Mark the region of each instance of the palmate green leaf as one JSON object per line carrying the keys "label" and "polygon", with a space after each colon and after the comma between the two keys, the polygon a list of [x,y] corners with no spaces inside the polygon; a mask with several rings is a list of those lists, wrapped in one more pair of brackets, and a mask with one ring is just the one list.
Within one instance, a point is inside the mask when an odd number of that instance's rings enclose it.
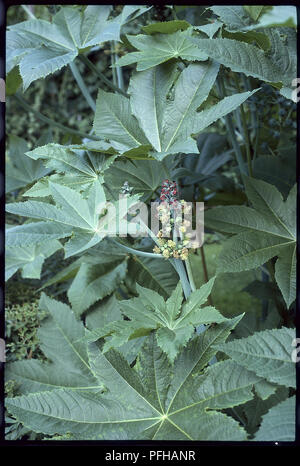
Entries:
{"label": "palmate green leaf", "polygon": [[75,145],[69,146],[71,148],[85,150],[89,151],[89,153],[97,153],[97,158],[102,154],[112,155],[117,156],[121,154],[125,157],[129,159],[138,160],[145,160],[154,159],[147,153],[151,148],[150,144],[142,145],[136,147],[124,149],[119,143],[115,143],[117,147],[121,147],[121,149],[114,149],[111,144],[108,143],[103,140],[97,141],[89,141],[79,145]]}
{"label": "palmate green leaf", "polygon": [[98,257],[86,257],[85,261],[82,260],[79,270],[68,291],[68,298],[72,306],[74,313],[78,317],[91,306],[91,305],[109,295],[120,285],[121,281],[125,278],[127,270],[127,265],[126,260],[113,261],[109,263],[99,263]]}
{"label": "palmate green leaf", "polygon": [[272,28],[276,26],[296,27],[297,21],[297,15],[295,6],[287,5],[266,6],[258,5],[244,5],[242,6],[234,5],[228,6],[218,5],[209,8],[214,12],[225,25],[226,29],[233,32],[238,31],[247,31],[265,27]]}
{"label": "palmate green leaf", "polygon": [[57,207],[51,204],[45,202],[31,201],[27,201],[18,203],[7,204],[7,211],[18,215],[27,216],[33,218],[50,220],[76,227],[89,231],[96,227],[95,216],[95,212],[89,208],[89,204],[95,203],[97,197],[98,203],[104,200],[104,194],[100,186],[93,191],[94,196],[87,199],[85,199],[75,191],[63,186],[51,183],[51,191],[53,198],[57,203]]}
{"label": "palmate green leaf", "polygon": [[[197,43],[200,49],[204,52],[211,58],[235,72],[240,72],[267,82],[276,83],[281,83],[285,86],[290,87],[296,73],[295,31],[291,30],[286,38],[286,44],[278,31],[274,32],[269,32],[268,35],[271,40],[271,50],[267,53],[255,46],[250,44],[231,39],[222,38],[212,39],[191,39],[192,43]],[[277,58],[280,53],[280,59]]]}
{"label": "palmate green leaf", "polygon": [[[247,92],[227,97],[215,105],[200,112],[196,112],[199,107],[207,98],[216,78],[218,71],[218,65],[213,62],[191,64],[181,72],[173,87],[173,100],[168,99],[168,94],[176,76],[175,65],[169,63],[137,73],[131,79],[129,88],[131,108],[128,101],[125,97],[100,91],[98,98],[94,125],[95,133],[102,138],[108,138],[112,146],[124,156],[129,149],[140,149],[142,154],[148,154],[160,161],[169,154],[198,152],[196,142],[191,136],[201,131],[223,116],[231,112],[244,102],[253,93]],[[150,151],[151,145],[154,150]]]}
{"label": "palmate green leaf", "polygon": [[[85,316],[85,323],[89,330],[93,330],[95,328],[101,327],[111,322],[124,319],[120,311],[119,302],[116,298],[114,294],[112,294],[105,298],[88,310]],[[137,356],[141,349],[145,341],[146,336],[142,336],[126,343],[119,347],[118,350],[125,358],[130,365],[136,360]]]}
{"label": "palmate green leaf", "polygon": [[85,317],[85,324],[89,330],[103,326],[110,322],[122,319],[122,315],[120,311],[119,302],[116,298],[114,294],[113,294],[100,301],[97,305],[92,307],[87,313]]}
{"label": "palmate green leaf", "polygon": [[206,34],[211,40],[213,37],[216,33],[222,26],[223,25],[222,22],[218,21],[213,21],[215,22],[207,24],[200,26],[193,26],[194,30],[196,30]]}
{"label": "palmate green leaf", "polygon": [[125,66],[137,62],[137,71],[142,71],[158,65],[174,58],[180,58],[192,61],[203,61],[207,60],[208,56],[202,52],[193,44],[189,40],[193,32],[193,28],[190,28],[184,31],[178,31],[172,34],[156,34],[152,36],[139,34],[135,36],[128,35],[126,36],[129,42],[139,51],[130,53],[120,58],[114,66]]}
{"label": "palmate green leaf", "polygon": [[7,248],[12,247],[29,247],[40,244],[47,241],[51,241],[55,239],[60,239],[71,235],[73,230],[72,227],[68,228],[64,225],[52,222],[42,222],[31,223],[15,226],[12,227],[6,230],[5,242]]}
{"label": "palmate green leaf", "polygon": [[93,126],[96,136],[109,140],[113,148],[114,148],[122,153],[130,149],[143,145],[147,146],[148,142],[138,125],[134,117],[131,116],[129,100],[125,97],[118,94],[108,93],[99,89],[97,99],[95,116]]}
{"label": "palmate green leaf", "polygon": [[295,286],[296,263],[295,258],[296,236],[296,186],[293,187],[285,203],[282,196],[276,187],[263,181],[246,177],[244,178],[247,196],[253,207],[235,206],[217,207],[205,213],[205,224],[210,228],[228,233],[239,233],[226,241],[223,249],[218,259],[218,273],[229,272],[236,272],[255,268],[263,264],[272,258],[278,256],[276,268],[276,280],[288,307],[295,299]]}
{"label": "palmate green leaf", "polygon": [[88,361],[86,341],[83,339],[85,332],[83,324],[76,319],[72,311],[67,305],[52,299],[42,293],[39,304],[39,308],[43,311],[47,311],[48,315],[42,322],[38,332],[38,336],[42,351],[51,362],[43,362],[34,359],[14,362],[7,365],[5,373],[7,380],[16,380],[19,392],[23,394],[35,392],[47,391],[65,387],[74,390],[79,390],[100,389],[101,386],[94,376]]}
{"label": "palmate green leaf", "polygon": [[26,152],[26,155],[32,159],[37,160],[39,159],[44,160],[44,164],[49,168],[59,173],[64,173],[75,174],[80,173],[81,175],[92,176],[93,172],[90,165],[83,159],[77,153],[66,146],[59,145],[59,144],[52,143],[44,146],[38,147],[32,151]]}
{"label": "palmate green leaf", "polygon": [[281,237],[273,236],[273,234],[268,235],[255,232],[244,232],[231,238],[224,243],[224,247],[218,258],[218,266],[217,273],[236,272],[254,269],[265,263],[275,256],[279,256],[285,253],[286,248],[290,246],[293,242],[288,240],[283,241]]}
{"label": "palmate green leaf", "polygon": [[[94,328],[100,327],[110,322],[123,319],[119,306],[119,302],[116,298],[114,294],[113,294],[106,298],[105,298],[89,310],[88,311],[85,317],[85,323],[91,331]],[[118,348],[118,351],[124,356],[127,361],[131,365],[136,362],[137,356],[141,349],[144,343],[147,336],[141,336],[141,337],[127,342]]]}
{"label": "palmate green leaf", "polygon": [[[162,151],[174,151],[174,147],[183,145],[183,141],[189,142],[191,133],[201,130],[197,127],[201,119],[197,119],[201,114],[196,113],[197,108],[206,100],[218,74],[219,68],[214,62],[209,62],[205,64],[192,64],[182,72],[176,83],[176,87],[174,91],[174,100],[167,102],[162,122],[163,133],[162,144]],[[193,131],[196,126],[197,130]],[[196,122],[193,120],[199,120]]]}
{"label": "palmate green leaf", "polygon": [[271,408],[268,413],[263,416],[262,423],[253,441],[295,441],[296,413],[296,397],[293,396]]}
{"label": "palmate green leaf", "polygon": [[180,281],[169,299],[165,302],[161,296],[152,290],[144,288],[137,284],[138,298],[122,301],[119,304],[121,311],[129,320],[118,321],[110,323],[106,326],[98,329],[94,329],[89,336],[89,340],[93,341],[110,335],[111,337],[106,343],[103,349],[105,352],[112,347],[117,347],[129,340],[138,336],[147,334],[152,330],[157,330],[156,335],[157,343],[168,356],[171,362],[173,361],[181,348],[185,346],[187,342],[192,336],[195,327],[202,324],[219,323],[226,320],[214,307],[203,307],[212,288],[214,279],[209,282],[191,294],[187,302],[182,307],[182,289]]}
{"label": "palmate green leaf", "polygon": [[296,260],[297,246],[295,242],[295,245],[292,245],[285,249],[280,255],[275,265],[275,277],[283,297],[288,307],[292,304],[295,299],[296,295]]}
{"label": "palmate green leaf", "polygon": [[103,177],[104,173],[114,161],[117,155],[109,155],[89,153],[84,153],[75,146],[64,146],[57,144],[49,144],[37,148],[32,151],[26,153],[27,156],[35,160],[42,159],[45,165],[58,173],[43,178],[33,185],[29,190],[24,193],[24,196],[35,197],[45,197],[51,195],[49,182],[53,182],[59,184],[87,193],[90,188],[95,184],[103,182]]}
{"label": "palmate green leaf", "polygon": [[36,245],[37,244],[31,244],[24,246],[7,246],[5,252],[5,280],[7,280],[13,276],[18,269],[21,269],[22,278],[40,279],[41,272],[44,261],[62,247],[61,243],[55,239],[52,239]]}
{"label": "palmate green leaf", "polygon": [[31,394],[6,400],[6,407],[16,418],[34,431],[50,434],[63,434],[69,432],[79,439],[100,440],[135,440],[139,439],[156,440],[246,440],[246,432],[234,419],[220,412],[220,410],[242,404],[253,398],[252,389],[261,379],[252,372],[229,360],[213,365],[203,373],[199,374],[213,355],[212,344],[225,340],[241,317],[221,323],[193,339],[175,362],[173,374],[166,356],[156,344],[153,335],[148,339],[140,355],[139,369],[132,369],[121,355],[113,350],[102,355],[95,343],[89,345],[89,359],[93,372],[97,376],[99,383],[107,389],[104,393],[97,393],[75,390],[62,389]]}
{"label": "palmate green leaf", "polygon": [[216,5],[208,8],[213,11],[214,14],[218,16],[220,20],[224,23],[227,30],[233,32],[238,31],[242,31],[247,30],[256,24],[259,17],[263,12],[264,7],[256,5],[254,6],[224,5]]}
{"label": "palmate green leaf", "polygon": [[[103,191],[100,185],[93,189],[88,199],[84,199],[79,193],[67,187],[51,183],[51,192],[53,197],[57,204],[57,206],[45,202],[31,201],[9,204],[6,206],[6,210],[15,214],[43,220],[52,221],[59,224],[59,231],[61,231],[61,225],[65,226],[68,232],[73,231],[79,232],[69,241],[65,247],[66,255],[68,256],[79,252],[85,249],[89,241],[95,240],[95,244],[101,240],[103,236],[97,232],[97,216],[94,209],[96,198],[98,203],[105,200]],[[78,243],[78,237],[80,241],[84,238],[85,246]],[[68,247],[71,249],[75,242],[76,244],[72,251],[68,251]],[[66,236],[63,232],[61,236]],[[39,234],[41,233],[41,229],[39,229]]]}
{"label": "palmate green leaf", "polygon": [[[113,215],[100,215],[105,206],[106,200],[103,188],[100,183],[94,183],[88,194],[87,198],[70,188],[65,186],[53,183],[49,183],[53,200],[57,203],[54,205],[46,202],[30,201],[7,204],[6,209],[7,211],[15,214],[43,220],[43,224],[42,229],[39,222],[31,225],[33,232],[36,224],[37,232],[32,236],[40,243],[46,226],[44,220],[56,223],[59,225],[57,233],[64,237],[72,235],[68,242],[64,244],[65,253],[65,257],[69,257],[84,251],[98,244],[110,231],[115,225],[118,233],[118,205],[113,212],[107,211]],[[126,199],[126,207],[124,202],[122,215],[125,215],[127,211],[133,204],[137,202],[138,196],[133,196]],[[22,235],[24,230],[23,226],[15,228],[14,233]],[[54,227],[51,234],[55,233]]]}
{"label": "palmate green leaf", "polygon": [[39,78],[44,77],[60,69],[74,60],[77,55],[88,48],[110,40],[119,40],[121,27],[126,21],[129,16],[135,12],[139,14],[149,9],[141,6],[125,6],[121,14],[114,19],[108,20],[111,9],[111,5],[89,5],[82,11],[73,7],[62,7],[54,17],[51,23],[45,20],[33,19],[10,26],[7,35],[7,71],[11,70],[14,66],[19,65],[20,72],[23,82],[23,87],[25,91],[32,82]]}
{"label": "palmate green leaf", "polygon": [[[144,133],[156,151],[162,151],[162,123],[166,102],[166,97],[175,79],[176,73],[176,65],[173,63],[168,63],[154,67],[148,70],[137,73],[131,77],[130,83],[128,91],[131,95],[130,102],[132,111]],[[140,104],[143,100],[143,105]],[[141,94],[141,88],[143,91]]]}
{"label": "palmate green leaf", "polygon": [[197,152],[196,142],[190,138],[191,133],[190,129],[191,119],[195,117],[196,110],[206,99],[215,81],[218,71],[218,66],[212,62],[201,64],[190,64],[180,75],[175,85],[173,102],[167,99],[168,92],[175,78],[176,68],[174,64],[164,64],[136,74],[131,79],[129,87],[131,106],[133,112],[145,134],[155,150],[154,157],[160,159],[169,153],[184,152]]}
{"label": "palmate green leaf", "polygon": [[24,139],[14,135],[9,135],[9,149],[8,160],[6,163],[6,168],[5,187],[6,193],[16,190],[27,185],[48,174],[51,170],[46,168],[44,164],[40,161],[34,161],[23,155],[28,151],[28,147],[27,143]]}
{"label": "palmate green leaf", "polygon": [[283,85],[279,93],[286,98],[295,101],[295,97],[293,97],[293,90],[292,85],[297,67],[297,40],[296,31],[289,27],[281,28],[267,28],[263,29],[264,33],[267,34],[271,44],[271,49],[267,53],[275,67],[281,70],[280,81],[282,81]]}
{"label": "palmate green leaf", "polygon": [[195,134],[199,133],[216,121],[226,115],[230,113],[237,108],[252,95],[258,91],[256,88],[253,92],[245,92],[236,94],[226,97],[216,104],[197,113],[193,119],[190,131]]}
{"label": "palmate green leaf", "polygon": [[28,190],[23,194],[24,197],[39,198],[51,196],[51,191],[49,183],[53,183],[65,186],[75,190],[78,192],[83,192],[87,193],[90,188],[102,178],[102,177],[95,174],[91,176],[85,175],[80,175],[54,174],[43,178],[38,181]]}
{"label": "palmate green leaf", "polygon": [[106,265],[109,269],[109,264],[112,262],[117,263],[121,263],[124,259],[126,257],[126,253],[108,242],[107,238],[104,238],[101,242],[96,245],[93,249],[87,251],[77,259],[67,266],[60,269],[58,273],[57,273],[48,280],[44,282],[42,287],[39,288],[39,292],[40,291],[54,284],[61,283],[75,278],[82,264],[90,264],[92,265],[99,264]]}
{"label": "palmate green leaf", "polygon": [[224,352],[238,363],[253,371],[259,376],[263,377],[269,381],[275,383],[289,387],[296,387],[296,368],[291,356],[292,342],[295,337],[295,329],[283,327],[281,329],[267,330],[257,332],[253,335],[247,338],[237,339],[221,345],[218,345],[218,349]]}
{"label": "palmate green leaf", "polygon": [[255,31],[237,32],[229,32],[223,29],[222,33],[222,37],[239,41],[252,44],[256,46],[265,51],[269,51],[271,47],[271,43],[267,33],[259,32]]}
{"label": "palmate green leaf", "polygon": [[105,172],[104,179],[105,182],[104,189],[107,185],[108,194],[113,194],[113,199],[118,199],[120,193],[126,180],[132,190],[132,194],[144,193],[144,195],[140,198],[145,202],[151,199],[155,192],[157,190],[161,187],[162,181],[168,176],[165,170],[157,160],[140,160],[129,163],[123,160],[118,160]]}
{"label": "palmate green leaf", "polygon": [[243,7],[250,16],[254,21],[257,21],[258,19],[263,13],[266,8],[262,5],[243,5]]}

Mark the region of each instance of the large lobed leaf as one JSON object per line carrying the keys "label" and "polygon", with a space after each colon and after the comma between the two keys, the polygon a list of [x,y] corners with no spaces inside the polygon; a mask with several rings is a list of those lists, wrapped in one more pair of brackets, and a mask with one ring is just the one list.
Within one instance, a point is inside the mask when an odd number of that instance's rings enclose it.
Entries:
{"label": "large lobed leaf", "polygon": [[268,413],[264,415],[260,428],[255,436],[254,441],[295,441],[296,415],[296,397],[293,396],[271,408]]}
{"label": "large lobed leaf", "polygon": [[68,297],[69,299],[75,314],[79,316],[91,306],[91,305],[109,295],[116,289],[125,278],[127,270],[127,261],[123,259],[106,263],[101,263],[101,258],[94,256],[81,261],[81,264],[76,276],[68,290]]}
{"label": "large lobed leaf", "polygon": [[[275,83],[281,87],[283,86],[288,91],[297,73],[296,36],[295,31],[288,28],[283,28],[283,30],[264,30],[271,44],[271,49],[266,52],[254,45],[228,38],[204,39],[191,39],[193,43],[198,44],[200,50],[206,53],[211,58],[235,72],[240,72],[267,82]],[[288,98],[292,99],[291,88],[290,93],[286,93]]]}
{"label": "large lobed leaf", "polygon": [[43,178],[33,185],[29,190],[24,193],[24,196],[35,197],[43,197],[50,196],[51,192],[49,182],[53,182],[59,184],[72,188],[79,192],[83,191],[87,192],[94,184],[102,183],[104,173],[114,161],[117,155],[112,155],[96,154],[86,151],[80,150],[80,146],[65,146],[52,143],[44,146],[40,146],[33,150],[25,153],[27,156],[34,160],[42,159],[47,168],[55,171],[56,173]]}
{"label": "large lobed leaf", "polygon": [[220,20],[226,25],[226,29],[233,32],[238,31],[243,31],[255,26],[259,17],[264,11],[265,7],[261,6],[255,6],[221,5],[216,5],[208,8],[213,11],[214,14],[218,16]]}
{"label": "large lobed leaf", "polygon": [[253,398],[252,387],[262,380],[253,373],[230,360],[215,364],[201,373],[215,352],[212,348],[212,344],[224,342],[240,318],[236,318],[224,322],[198,336],[192,340],[176,360],[172,374],[167,358],[155,342],[153,337],[149,338],[141,351],[139,369],[131,369],[121,354],[112,350],[103,355],[95,343],[89,344],[89,364],[100,385],[106,387],[102,394],[93,390],[60,389],[38,392],[6,400],[6,407],[17,419],[34,431],[49,434],[64,434],[68,432],[81,439],[129,440],[134,439],[171,440],[246,440],[246,432],[234,419],[220,412],[224,409],[242,404]]}
{"label": "large lobed leaf", "polygon": [[90,341],[94,341],[104,337],[111,336],[104,346],[103,351],[119,346],[131,339],[150,333],[151,330],[156,330],[156,339],[159,346],[167,355],[169,359],[173,362],[178,353],[186,344],[193,334],[195,327],[203,324],[220,323],[227,320],[216,309],[211,306],[203,306],[211,292],[214,281],[212,278],[208,283],[203,285],[200,289],[193,292],[187,301],[182,305],[183,296],[180,282],[166,302],[158,293],[141,286],[137,284],[137,290],[140,297],[122,301],[119,304],[121,312],[126,316],[127,320],[112,322],[101,328],[94,329],[89,336]]}
{"label": "large lobed leaf", "polygon": [[162,181],[168,176],[164,168],[157,160],[142,160],[129,162],[129,163],[123,160],[119,160],[114,162],[112,166],[105,172],[104,177],[105,184],[104,187],[107,187],[109,194],[113,195],[113,199],[118,199],[120,193],[123,187],[125,181],[127,181],[131,189],[132,194],[139,194],[143,193],[141,200],[145,202],[151,200],[156,191],[161,187]]}
{"label": "large lobed leaf", "polygon": [[127,150],[135,148],[141,145],[147,145],[148,142],[138,125],[135,119],[131,116],[129,100],[125,97],[118,94],[108,93],[99,89],[96,105],[96,110],[93,127],[96,135],[101,138],[108,139],[116,150],[125,152]]}
{"label": "large lobed leaf", "polygon": [[296,8],[294,6],[286,5],[267,6],[259,5],[242,5],[244,6],[236,5],[217,5],[209,7],[219,18],[219,20],[223,22],[227,30],[232,32],[239,31],[243,31],[243,32],[255,30],[264,27],[284,26],[295,27],[297,22]]}
{"label": "large lobed leaf", "polygon": [[32,19],[10,26],[7,35],[7,72],[11,70],[18,65],[23,82],[23,87],[25,91],[32,82],[39,78],[44,77],[60,69],[73,61],[78,54],[88,48],[110,40],[119,40],[121,27],[133,13],[138,14],[145,12],[148,8],[136,5],[126,5],[121,14],[113,19],[108,20],[111,9],[111,5],[89,5],[81,11],[75,7],[62,7],[54,17],[51,23],[47,21],[38,19]]}
{"label": "large lobed leaf", "polygon": [[22,278],[40,279],[41,272],[44,261],[62,247],[61,243],[55,239],[49,239],[39,244],[31,244],[20,246],[7,246],[5,250],[5,281],[10,278],[16,273],[18,269],[21,269]]}
{"label": "large lobed leaf", "polygon": [[253,269],[263,264],[272,258],[278,256],[275,266],[275,277],[288,308],[295,299],[296,274],[296,184],[291,190],[285,202],[276,187],[263,181],[245,177],[246,194],[253,207],[237,206],[218,207],[205,212],[205,224],[210,228],[228,233],[238,233],[234,237],[227,240],[218,259],[218,272],[236,272]]}
{"label": "large lobed leaf", "polygon": [[[47,226],[50,225],[52,236],[56,233],[56,237],[61,237],[72,236],[64,246],[65,252],[65,257],[69,257],[84,251],[97,244],[108,234],[111,227],[116,225],[116,231],[119,231],[118,222],[118,204],[115,202],[115,209],[112,215],[102,215],[101,213],[106,205],[106,197],[102,186],[99,182],[94,184],[89,191],[87,198],[69,187],[51,182],[49,182],[52,197],[56,205],[47,202],[29,201],[7,204],[6,211],[19,215],[42,220],[42,222],[33,223],[29,226],[23,225],[14,228],[14,234],[13,241],[15,245],[22,244],[23,234],[26,233],[30,242],[29,232],[33,232],[32,239],[40,243],[48,237]],[[132,205],[137,202],[137,195],[126,199],[126,205],[121,207],[127,211],[122,211],[123,216]],[[58,225],[57,231],[54,225]],[[111,224],[115,221],[115,225]]]}
{"label": "large lobed leaf", "polygon": [[178,57],[191,61],[198,61],[207,60],[207,55],[199,50],[195,45],[191,44],[189,38],[191,37],[193,29],[191,28],[184,31],[178,31],[171,34],[156,34],[153,36],[143,35],[141,34],[134,36],[127,35],[127,38],[132,45],[139,51],[130,53],[119,59],[115,66],[125,66],[137,62],[137,71],[143,71]]}
{"label": "large lobed leaf", "polygon": [[268,330],[257,332],[253,335],[247,338],[237,339],[221,345],[218,345],[218,349],[224,352],[234,360],[245,367],[271,382],[290,387],[296,387],[296,368],[291,356],[292,342],[295,337],[295,329],[292,329],[284,327],[280,329]]}
{"label": "large lobed leaf", "polygon": [[121,154],[125,155],[130,150],[138,150],[143,154],[162,160],[169,154],[198,152],[196,142],[191,136],[203,130],[220,118],[233,111],[257,90],[237,94],[227,97],[211,107],[199,112],[196,111],[206,100],[214,84],[219,68],[215,62],[209,61],[205,63],[192,63],[178,75],[175,63],[166,63],[140,72],[132,76],[129,87],[130,101],[122,96],[105,92],[100,90],[98,95],[96,112],[94,122],[94,129],[97,136],[109,139],[111,146]]}
{"label": "large lobed leaf", "polygon": [[42,321],[41,327],[38,331],[38,337],[42,351],[51,362],[46,363],[35,359],[14,362],[8,365],[5,372],[7,380],[13,379],[17,382],[19,391],[23,394],[35,392],[47,391],[65,387],[74,390],[82,390],[99,389],[101,388],[90,367],[88,360],[86,343],[83,339],[85,332],[83,324],[76,319],[74,314],[67,305],[52,299],[42,294],[39,304],[39,308],[48,313],[47,318]]}

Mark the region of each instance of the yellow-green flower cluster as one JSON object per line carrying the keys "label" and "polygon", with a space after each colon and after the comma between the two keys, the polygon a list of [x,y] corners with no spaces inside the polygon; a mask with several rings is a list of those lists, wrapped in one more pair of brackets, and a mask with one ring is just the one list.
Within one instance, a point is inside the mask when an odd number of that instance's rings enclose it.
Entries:
{"label": "yellow-green flower cluster", "polygon": [[158,246],[154,246],[153,252],[157,254],[162,254],[166,259],[173,258],[177,259],[186,260],[188,256],[188,250],[185,246],[189,241],[185,239],[181,240],[177,243],[171,239],[167,239],[162,237],[162,231],[160,230],[158,234]]}
{"label": "yellow-green flower cluster", "polygon": [[[182,221],[182,209],[185,215],[191,211],[191,206],[187,205],[186,201],[182,200],[178,201],[174,201],[171,208],[169,204],[163,201],[158,207],[158,217],[164,228],[158,232],[158,245],[154,247],[153,251],[157,254],[162,254],[166,259],[170,258],[174,258],[183,260],[187,260],[189,249],[185,246],[190,242],[189,240],[190,234],[186,232],[191,223],[186,219]],[[170,239],[163,238],[163,234],[168,235],[168,237],[175,226],[181,234],[181,238],[177,243]]]}
{"label": "yellow-green flower cluster", "polygon": [[[182,201],[174,200],[171,206],[168,202],[161,202],[157,208],[158,216],[163,228],[158,232],[157,237],[158,237],[157,244],[152,251],[156,254],[162,254],[167,259],[171,258],[185,260],[188,258],[189,251],[186,246],[191,241],[189,240],[190,234],[186,232],[191,223],[189,220],[182,220],[182,213],[187,214],[191,212],[191,206],[187,204],[183,199]],[[180,233],[181,238],[178,242],[162,237],[165,235],[170,237],[170,234],[174,228]]]}

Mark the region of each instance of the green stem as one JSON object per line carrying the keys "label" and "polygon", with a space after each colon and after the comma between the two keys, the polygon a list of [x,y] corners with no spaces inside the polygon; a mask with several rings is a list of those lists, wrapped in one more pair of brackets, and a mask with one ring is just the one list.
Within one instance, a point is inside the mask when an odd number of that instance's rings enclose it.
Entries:
{"label": "green stem", "polygon": [[[244,167],[244,163],[243,158],[240,147],[236,139],[234,129],[232,118],[230,114],[229,114],[225,116],[225,119],[227,130],[229,134],[229,138],[235,154],[237,163],[241,174],[247,174],[247,173]],[[217,89],[219,94],[221,98],[224,98],[226,95],[223,79],[218,78],[216,82]]]}
{"label": "green stem", "polygon": [[165,160],[162,160],[161,163],[164,170],[169,180],[171,180],[171,175],[168,167]]}
{"label": "green stem", "polygon": [[175,9],[175,5],[172,5],[171,7],[172,15],[174,20],[178,20],[178,19]]}
{"label": "green stem", "polygon": [[113,79],[113,83],[116,88],[117,86],[117,80],[116,69],[114,65],[115,65],[115,60],[114,45],[112,40],[110,44],[111,56],[112,73]]}
{"label": "green stem", "polygon": [[[200,249],[201,258],[202,262],[202,265],[204,277],[206,284],[209,280],[208,271],[206,261],[204,250],[204,246],[201,246]],[[212,300],[211,295],[208,297],[208,301],[211,306],[213,306],[213,304]]]}
{"label": "green stem", "polygon": [[[118,86],[123,92],[124,90],[124,84],[122,68],[123,67],[117,66],[114,68],[116,69],[117,77]],[[114,54],[114,60],[115,64],[117,60],[117,56],[115,52]],[[117,42],[115,41],[113,41],[114,49],[116,49],[116,46]]]}
{"label": "green stem", "polygon": [[[185,267],[183,261],[180,259],[170,259],[174,261],[174,266],[175,266],[181,282],[186,299],[188,298],[192,291],[195,291],[195,286],[191,270],[189,275],[189,270]],[[171,218],[172,218],[174,222],[173,235],[173,240],[177,245],[177,237],[175,233],[175,214],[173,209],[171,209]],[[179,186],[178,181],[178,179],[175,180],[177,187]],[[182,236],[181,232],[179,236]]]}
{"label": "green stem", "polygon": [[179,56],[178,58],[180,62],[184,65],[185,68],[188,66],[186,62]]}
{"label": "green stem", "polygon": [[16,93],[13,97],[17,100],[20,105],[26,110],[33,113],[38,119],[51,126],[56,127],[62,130],[63,132],[76,135],[82,138],[86,138],[92,140],[99,141],[99,138],[82,132],[65,126],[45,116],[36,110],[31,107],[23,98],[20,94]]}
{"label": "green stem", "polygon": [[74,61],[69,64],[69,65],[73,75],[80,89],[88,104],[95,113],[96,109],[96,105],[93,99],[90,94],[88,89],[84,82],[77,66],[76,65]]}
{"label": "green stem", "polygon": [[79,59],[86,64],[86,66],[98,76],[100,80],[113,90],[129,98],[129,94],[128,94],[118,87],[116,86],[107,79],[97,68],[85,55],[81,54],[80,56],[79,54]]}
{"label": "green stem", "polygon": [[[255,131],[255,133],[258,133],[258,122],[257,117],[258,115],[256,111],[253,107],[254,106],[250,105],[251,123],[253,131]],[[247,77],[242,73],[241,74],[245,90],[246,91],[252,91],[252,87],[250,79]]]}
{"label": "green stem", "polygon": [[[239,108],[241,117],[242,127],[243,127],[244,141],[246,147],[246,151],[248,168],[249,176],[253,178],[252,165],[251,155],[250,148],[250,141],[249,136],[246,119],[246,116],[244,108],[244,104],[241,104]],[[236,87],[239,93],[241,92],[241,91],[237,77],[235,73],[233,75]]]}
{"label": "green stem", "polygon": [[132,254],[150,258],[155,259],[164,259],[163,255],[151,253],[142,251],[126,246],[111,238],[109,239],[118,246],[122,248],[128,252]]}
{"label": "green stem", "polygon": [[247,128],[246,117],[244,109],[244,105],[242,104],[240,108],[241,110],[241,116],[243,128],[245,139],[246,151],[248,168],[249,176],[252,177],[253,177],[252,167],[252,163],[250,147],[250,142],[248,130]]}
{"label": "green stem", "polygon": [[21,5],[21,6],[23,9],[28,15],[31,19],[36,19],[35,15],[33,14],[29,8],[25,5]]}
{"label": "green stem", "polygon": [[240,134],[243,134],[243,127],[241,119],[241,115],[238,107],[234,112],[236,119],[237,124],[239,131]]}
{"label": "green stem", "polygon": [[194,291],[196,290],[196,286],[194,280],[191,266],[189,258],[187,258],[185,262],[187,273],[191,288],[192,291]]}
{"label": "green stem", "polygon": [[190,283],[187,276],[186,271],[183,264],[183,261],[179,259],[169,259],[170,262],[178,273],[180,280],[184,293],[186,299],[189,297],[192,291]]}
{"label": "green stem", "polygon": [[257,126],[255,140],[254,148],[253,161],[256,159],[257,155],[258,147],[259,138],[258,123],[260,122],[257,122]]}

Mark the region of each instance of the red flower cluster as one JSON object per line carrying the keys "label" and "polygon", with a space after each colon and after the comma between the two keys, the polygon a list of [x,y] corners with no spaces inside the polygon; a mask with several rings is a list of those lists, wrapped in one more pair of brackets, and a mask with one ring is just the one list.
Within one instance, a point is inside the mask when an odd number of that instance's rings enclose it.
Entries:
{"label": "red flower cluster", "polygon": [[167,202],[172,205],[172,204],[177,203],[177,186],[176,182],[165,179],[162,184],[162,188],[160,198],[161,201]]}

